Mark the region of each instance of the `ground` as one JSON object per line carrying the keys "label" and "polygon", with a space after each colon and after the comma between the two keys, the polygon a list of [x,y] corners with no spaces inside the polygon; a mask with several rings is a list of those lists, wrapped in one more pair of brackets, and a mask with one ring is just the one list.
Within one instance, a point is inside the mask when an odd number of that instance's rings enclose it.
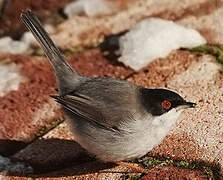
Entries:
{"label": "ground", "polygon": [[[223,67],[221,63],[220,50],[216,53],[210,53],[210,51],[193,51],[186,49],[173,50],[167,57],[157,59],[141,70],[137,72],[117,61],[117,56],[105,56],[99,46],[105,36],[129,29],[140,20],[150,17],[159,17],[172,20],[179,24],[196,29],[205,37],[209,44],[217,47],[223,43],[223,0],[188,0],[184,1],[170,0],[153,0],[127,1],[123,4],[116,0],[112,3],[118,4],[116,11],[108,15],[101,15],[94,17],[89,17],[83,14],[74,16],[68,19],[61,13],[62,9],[69,1],[61,2],[56,0],[47,1],[36,0],[33,5],[23,0],[21,4],[14,0],[3,8],[1,16],[3,20],[0,24],[1,36],[9,35],[15,39],[19,39],[25,29],[19,20],[19,11],[29,8],[34,10],[45,23],[50,23],[54,28],[51,36],[77,72],[83,75],[94,77],[107,76],[126,80],[144,87],[164,87],[178,92],[186,99],[197,103],[199,108],[186,110],[161,144],[156,147],[143,158],[133,162],[105,163],[96,160],[77,144],[66,123],[58,105],[48,95],[56,93],[56,84],[54,75],[51,67],[43,53],[36,44],[32,44],[32,51],[14,55],[0,51],[0,63],[6,65],[15,64],[18,69],[21,82],[16,89],[0,92],[0,121],[1,125],[0,132],[0,156],[8,157],[14,162],[25,162],[34,168],[34,174],[10,174],[6,175],[6,171],[1,174],[0,179],[41,179],[45,178],[52,179],[121,179],[223,179],[223,90]],[[19,10],[14,11],[15,7]]]}

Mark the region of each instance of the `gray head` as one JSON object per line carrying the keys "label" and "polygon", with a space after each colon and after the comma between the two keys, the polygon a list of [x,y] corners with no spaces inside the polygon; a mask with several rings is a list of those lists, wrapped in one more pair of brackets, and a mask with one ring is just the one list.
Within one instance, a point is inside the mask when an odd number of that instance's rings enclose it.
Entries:
{"label": "gray head", "polygon": [[185,100],[178,94],[172,91],[165,89],[148,89],[142,88],[140,91],[141,98],[144,105],[148,112],[149,112],[154,116],[155,116],[161,115],[169,111],[174,108],[188,108],[195,107],[196,104],[191,102],[188,102]]}

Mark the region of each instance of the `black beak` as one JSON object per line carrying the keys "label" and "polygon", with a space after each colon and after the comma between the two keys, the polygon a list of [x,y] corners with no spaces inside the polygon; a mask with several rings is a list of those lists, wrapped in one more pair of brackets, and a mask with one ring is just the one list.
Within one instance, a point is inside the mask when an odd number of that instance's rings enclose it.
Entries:
{"label": "black beak", "polygon": [[189,108],[194,108],[198,105],[195,103],[189,102],[185,102],[183,105],[187,106]]}

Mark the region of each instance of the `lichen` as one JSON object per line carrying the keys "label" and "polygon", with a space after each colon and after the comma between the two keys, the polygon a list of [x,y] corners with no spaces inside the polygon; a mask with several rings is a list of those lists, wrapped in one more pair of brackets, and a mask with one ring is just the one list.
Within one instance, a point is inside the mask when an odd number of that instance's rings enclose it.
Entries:
{"label": "lichen", "polygon": [[158,165],[166,165],[180,168],[192,170],[197,170],[205,173],[209,179],[211,179],[218,176],[218,174],[214,173],[215,169],[216,169],[215,165],[211,164],[201,161],[197,160],[197,161],[177,160],[174,160],[168,157],[166,158],[162,157],[162,158],[151,157],[145,156],[145,157],[138,159],[134,162],[143,166],[143,168],[150,169]]}
{"label": "lichen", "polygon": [[182,161],[176,162],[175,161],[175,165],[178,167],[184,168],[188,168],[190,164],[189,162],[181,160]]}
{"label": "lichen", "polygon": [[87,48],[84,47],[84,46],[78,45],[80,46],[75,46],[65,49],[60,49],[61,53],[65,55],[66,56],[79,54],[83,52],[83,51],[87,49]]}
{"label": "lichen", "polygon": [[138,163],[144,167],[144,168],[149,169],[158,165],[162,163],[164,163],[164,161],[157,159],[153,157],[143,157],[145,158],[136,160],[136,163]]}
{"label": "lichen", "polygon": [[208,54],[213,56],[217,58],[216,59],[219,63],[223,64],[223,45],[219,44],[207,44],[199,46],[189,49],[185,49],[195,53],[199,53]]}

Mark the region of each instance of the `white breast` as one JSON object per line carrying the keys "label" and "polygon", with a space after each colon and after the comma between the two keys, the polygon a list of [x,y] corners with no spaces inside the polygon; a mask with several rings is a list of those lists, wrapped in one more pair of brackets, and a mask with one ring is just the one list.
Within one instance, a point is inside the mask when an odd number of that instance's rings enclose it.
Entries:
{"label": "white breast", "polygon": [[85,123],[84,126],[84,130],[73,126],[72,130],[78,143],[87,150],[91,153],[95,155],[99,158],[104,161],[117,161],[128,160],[138,158],[143,156],[162,141],[169,131],[171,127],[176,121],[182,111],[177,111],[173,109],[167,113],[166,113],[161,116],[157,117],[148,116],[143,119],[132,121],[132,123],[124,124],[120,127],[121,129],[121,133],[112,132],[105,129],[100,129],[95,127],[94,125]]}
{"label": "white breast", "polygon": [[132,158],[138,158],[144,155],[150,151],[154,147],[160,144],[165,137],[168,133],[170,129],[176,122],[180,115],[181,111],[176,111],[176,109],[172,109],[172,110],[167,113],[166,113],[161,116],[153,118],[149,117],[151,119],[145,119],[142,121],[137,121],[131,126],[135,127],[135,133],[132,133],[130,139],[128,146],[129,146],[129,154],[131,154]]}

